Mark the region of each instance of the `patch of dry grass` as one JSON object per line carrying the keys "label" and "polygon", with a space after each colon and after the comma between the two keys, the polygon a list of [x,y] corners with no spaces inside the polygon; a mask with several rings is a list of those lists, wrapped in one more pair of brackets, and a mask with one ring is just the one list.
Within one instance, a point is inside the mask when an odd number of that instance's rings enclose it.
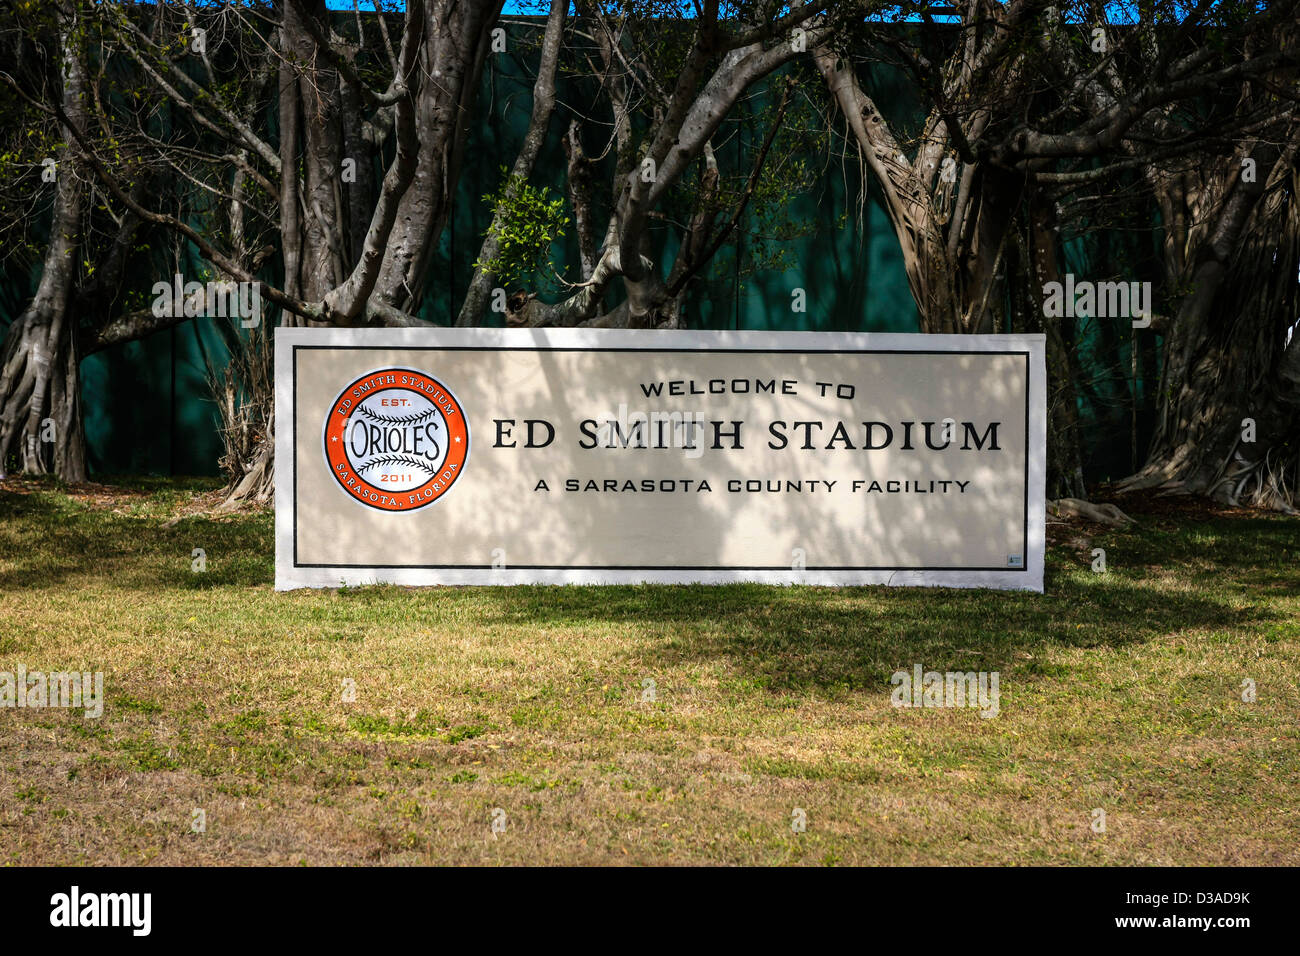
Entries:
{"label": "patch of dry grass", "polygon": [[[0,709],[0,861],[27,864],[246,864],[563,863],[586,864],[1154,863],[1298,864],[1300,666],[1300,523],[1282,518],[1155,519],[1095,539],[1108,553],[1109,573],[1092,574],[1087,555],[1052,550],[1046,595],[927,590],[700,587],[409,589],[386,587],[275,594],[270,514],[217,521],[193,513],[211,488],[154,486],[139,494],[79,500],[47,485],[0,489],[0,670],[103,670],[107,702],[99,720],[64,711]],[[999,671],[1000,716],[985,720],[972,710],[902,710],[890,706],[890,674],[920,662],[926,669]],[[191,573],[191,548],[206,548],[208,572]],[[194,809],[206,811],[206,833],[191,832]],[[1106,810],[1106,833],[1092,831],[1093,809]],[[807,831],[791,831],[794,808],[806,811]],[[1240,699],[1246,677],[1258,687],[1254,704]],[[490,829],[495,808],[505,811],[505,833]],[[344,680],[355,681],[357,702],[343,702]]]}

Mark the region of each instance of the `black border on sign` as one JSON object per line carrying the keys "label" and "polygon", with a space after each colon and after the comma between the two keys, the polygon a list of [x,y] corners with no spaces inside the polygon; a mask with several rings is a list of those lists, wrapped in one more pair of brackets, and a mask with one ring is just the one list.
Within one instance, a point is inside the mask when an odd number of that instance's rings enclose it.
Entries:
{"label": "black border on sign", "polygon": [[[546,347],[508,346],[293,345],[292,420],[294,467],[293,500],[293,568],[416,570],[491,570],[492,564],[459,565],[375,564],[304,564],[298,562],[298,525],[297,410],[298,354],[300,350],[399,351],[474,351],[690,353],[704,352],[735,353],[957,355],[1022,355],[1025,361],[1025,406],[1023,503],[1021,567],[926,566],[922,567],[888,566],[809,566],[804,571],[897,571],[1028,572],[1028,506],[1030,423],[1031,353],[1026,350],[823,349],[726,348]],[[790,571],[789,566],[571,565],[512,565],[511,570],[629,571]]]}

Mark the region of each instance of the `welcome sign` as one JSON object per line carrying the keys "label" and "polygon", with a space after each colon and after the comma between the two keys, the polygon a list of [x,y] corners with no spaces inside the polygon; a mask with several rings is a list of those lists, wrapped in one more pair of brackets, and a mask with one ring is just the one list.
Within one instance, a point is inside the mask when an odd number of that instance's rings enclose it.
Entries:
{"label": "welcome sign", "polygon": [[276,333],[276,588],[389,582],[407,585],[754,581],[829,585],[890,584],[1042,589],[1045,509],[1045,373],[1042,335],[947,336],[878,334],[579,330],[277,328]]}

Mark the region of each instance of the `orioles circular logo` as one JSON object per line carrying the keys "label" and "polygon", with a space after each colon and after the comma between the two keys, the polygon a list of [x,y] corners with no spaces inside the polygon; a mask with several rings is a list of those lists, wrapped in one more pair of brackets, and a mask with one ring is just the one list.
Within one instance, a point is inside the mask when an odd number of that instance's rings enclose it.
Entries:
{"label": "orioles circular logo", "polygon": [[324,425],[324,451],[332,476],[348,495],[367,506],[386,511],[407,511],[427,506],[446,493],[462,473],[469,453],[470,430],[460,404],[450,390],[432,376],[414,369],[393,367],[376,370],[353,381],[335,398]]}

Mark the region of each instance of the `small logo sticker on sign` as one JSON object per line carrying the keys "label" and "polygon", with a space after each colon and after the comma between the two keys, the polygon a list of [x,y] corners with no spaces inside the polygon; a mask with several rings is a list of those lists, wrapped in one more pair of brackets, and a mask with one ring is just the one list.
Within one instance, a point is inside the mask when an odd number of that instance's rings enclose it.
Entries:
{"label": "small logo sticker on sign", "polygon": [[458,400],[443,384],[428,374],[408,368],[382,368],[357,379],[341,391],[332,404],[324,425],[324,451],[332,476],[349,496],[365,505],[385,511],[409,511],[429,505],[447,492],[462,472],[468,457],[470,440],[468,423]]}
{"label": "small logo sticker on sign", "polygon": [[1018,555],[1009,555],[1007,561],[1008,566],[1018,568],[1023,566],[1023,556],[1016,554]]}

